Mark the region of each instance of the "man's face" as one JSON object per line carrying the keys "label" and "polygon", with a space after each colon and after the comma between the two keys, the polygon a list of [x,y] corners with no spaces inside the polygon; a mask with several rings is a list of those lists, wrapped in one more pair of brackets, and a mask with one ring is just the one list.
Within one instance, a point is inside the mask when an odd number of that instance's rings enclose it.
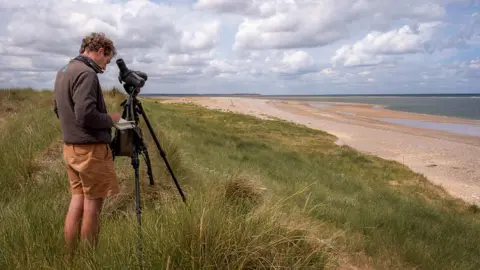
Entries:
{"label": "man's face", "polygon": [[110,64],[111,60],[112,60],[113,56],[112,54],[108,55],[105,55],[104,50],[103,48],[100,48],[96,54],[96,59],[94,59],[97,64],[104,70],[106,70],[107,65]]}
{"label": "man's face", "polygon": [[99,52],[99,61],[98,65],[104,70],[107,70],[107,65],[111,63],[109,62],[112,61],[113,56],[112,54],[108,55],[105,55],[105,54],[102,47]]}

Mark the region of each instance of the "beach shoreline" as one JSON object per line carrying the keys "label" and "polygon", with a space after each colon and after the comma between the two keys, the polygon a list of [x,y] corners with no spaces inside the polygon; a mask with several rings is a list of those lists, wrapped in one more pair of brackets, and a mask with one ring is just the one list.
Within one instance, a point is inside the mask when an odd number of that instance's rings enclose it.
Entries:
{"label": "beach shoreline", "polygon": [[[396,119],[408,119],[418,121],[427,121],[437,123],[467,125],[480,128],[480,121],[390,110],[382,106],[371,104],[313,101],[304,101],[240,97],[185,97],[165,98],[163,102],[182,102],[198,104],[207,108],[252,115],[263,119],[276,118],[297,123],[332,134],[338,138],[336,143],[340,145],[347,145],[361,152],[402,163],[415,172],[422,174],[434,184],[441,186],[450,194],[469,203],[480,205],[480,171],[476,168],[480,162],[480,136],[474,136],[424,128],[380,120],[377,118]],[[317,107],[311,104],[324,104]]]}

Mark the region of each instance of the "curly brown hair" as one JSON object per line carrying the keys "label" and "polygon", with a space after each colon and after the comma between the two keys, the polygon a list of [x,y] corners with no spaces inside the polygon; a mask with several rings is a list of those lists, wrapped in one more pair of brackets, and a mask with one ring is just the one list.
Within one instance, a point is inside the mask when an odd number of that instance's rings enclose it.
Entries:
{"label": "curly brown hair", "polygon": [[97,52],[100,48],[104,48],[104,54],[107,55],[113,54],[111,55],[115,56],[116,54],[116,49],[114,45],[112,40],[107,37],[104,33],[92,32],[92,33],[86,36],[82,39],[82,43],[79,52],[84,54],[85,50],[90,51]]}

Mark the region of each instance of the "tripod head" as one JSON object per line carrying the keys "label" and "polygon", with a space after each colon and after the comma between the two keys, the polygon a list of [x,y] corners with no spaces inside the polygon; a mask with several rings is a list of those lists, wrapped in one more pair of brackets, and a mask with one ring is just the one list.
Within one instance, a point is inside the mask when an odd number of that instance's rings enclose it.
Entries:
{"label": "tripod head", "polygon": [[140,88],[144,87],[146,80],[147,82],[148,77],[146,73],[140,71],[136,71],[128,69],[125,63],[121,57],[116,62],[120,70],[118,78],[120,83],[124,83],[123,85],[126,92],[131,96],[136,96],[140,92]]}
{"label": "tripod head", "polygon": [[145,84],[148,78],[147,74],[143,72],[139,71],[135,71],[128,68],[122,58],[119,58],[116,62],[119,69],[119,74],[118,78],[120,83],[123,83],[123,86],[126,92],[129,96],[122,104],[125,110],[122,116],[124,118],[131,121],[134,120],[137,125],[139,121],[137,103],[136,97],[140,90]]}

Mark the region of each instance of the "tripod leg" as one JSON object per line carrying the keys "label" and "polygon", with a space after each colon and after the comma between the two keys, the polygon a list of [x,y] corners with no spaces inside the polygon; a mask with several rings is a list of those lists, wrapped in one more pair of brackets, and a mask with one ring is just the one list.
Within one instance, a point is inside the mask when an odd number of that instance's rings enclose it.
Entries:
{"label": "tripod leg", "polygon": [[140,266],[141,270],[143,268],[142,265],[142,244],[141,223],[141,209],[140,190],[139,169],[139,165],[138,150],[136,144],[136,139],[132,139],[134,140],[133,144],[133,148],[132,165],[134,169],[135,173],[135,180],[136,202],[136,210],[138,225],[138,259]]}
{"label": "tripod leg", "polygon": [[153,176],[150,159],[148,151],[146,147],[141,147],[143,148],[142,153],[143,151],[143,156],[145,160],[147,167],[147,173],[149,177],[149,183],[152,187],[154,184]]}
{"label": "tripod leg", "polygon": [[137,101],[136,105],[137,105],[139,109],[139,113],[142,115],[149,130],[160,153],[160,154],[164,161],[168,169],[181,196],[183,201],[185,202],[186,200],[182,190],[180,186],[166,157],[166,155],[160,144],[146,115],[143,109],[142,105],[140,101]]}

